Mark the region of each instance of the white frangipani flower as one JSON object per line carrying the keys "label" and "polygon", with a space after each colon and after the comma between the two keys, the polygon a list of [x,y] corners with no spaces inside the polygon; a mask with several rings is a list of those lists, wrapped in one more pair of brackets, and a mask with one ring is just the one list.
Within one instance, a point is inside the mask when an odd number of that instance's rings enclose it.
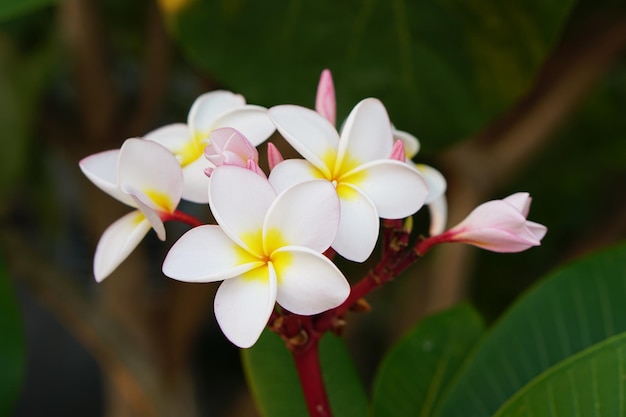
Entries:
{"label": "white frangipani flower", "polygon": [[152,227],[161,240],[165,240],[165,231],[163,220],[174,213],[181,197],[183,184],[181,168],[177,161],[167,149],[156,143],[139,139],[127,139],[120,149],[106,151],[89,156],[80,161],[79,165],[83,173],[98,187],[121,202],[138,209],[119,219],[106,229],[98,243],[94,259],[94,273],[96,280],[100,282],[113,272],[119,265],[135,248]]}
{"label": "white frangipani flower", "polygon": [[248,347],[254,344],[263,330],[277,302],[284,308],[296,314],[308,315],[317,314],[340,305],[347,297],[350,291],[349,284],[334,264],[321,253],[329,247],[335,236],[339,220],[339,203],[333,186],[326,181],[314,180],[301,183],[287,189],[278,195],[267,179],[247,169],[231,165],[222,165],[213,170],[209,190],[209,205],[218,225],[206,225],[191,229],[173,245],[163,264],[163,271],[168,277],[187,282],[208,282],[224,280],[217,292],[214,305],[217,321],[227,338],[240,347]]}
{"label": "white frangipani flower", "polygon": [[370,98],[362,101],[352,110],[343,128],[340,136],[332,124],[324,116],[303,107],[288,105],[277,106],[270,109],[269,114],[282,135],[306,160],[293,159],[284,161],[274,167],[269,178],[271,183],[279,192],[297,183],[316,178],[326,179],[334,185],[341,204],[341,217],[338,232],[332,246],[338,253],[348,259],[361,262],[367,259],[373,250],[379,234],[379,217],[391,219],[408,217],[421,208],[429,193],[424,179],[415,168],[404,162],[390,159],[393,142],[391,125],[386,110],[379,100]]}
{"label": "white frangipani flower", "polygon": [[254,146],[261,144],[274,132],[275,127],[267,115],[267,109],[259,106],[247,104],[243,96],[226,91],[220,90],[204,94],[197,98],[189,111],[187,124],[179,123],[168,125],[155,130],[145,135],[144,139],[158,142],[167,148],[175,155],[183,169],[184,185],[182,198],[197,203],[208,203],[208,179],[204,172],[206,168],[212,167],[211,163],[204,158],[204,151],[209,142],[209,135],[213,130],[224,127],[231,127],[242,133]]}
{"label": "white frangipani flower", "polygon": [[[425,204],[427,204],[429,209],[431,219],[430,230],[430,235],[435,235],[444,232],[447,220],[447,201],[445,195],[447,184],[446,180],[440,172],[430,166],[422,164],[414,164],[412,158],[420,151],[420,143],[418,139],[410,133],[396,129],[392,124],[393,142],[401,141],[404,145],[405,157],[407,162],[415,166],[423,176],[429,188],[429,194]],[[331,72],[326,68],[321,74],[317,89],[315,110],[321,115],[334,125],[336,124],[336,102],[334,85]],[[400,160],[402,158],[393,158]]]}

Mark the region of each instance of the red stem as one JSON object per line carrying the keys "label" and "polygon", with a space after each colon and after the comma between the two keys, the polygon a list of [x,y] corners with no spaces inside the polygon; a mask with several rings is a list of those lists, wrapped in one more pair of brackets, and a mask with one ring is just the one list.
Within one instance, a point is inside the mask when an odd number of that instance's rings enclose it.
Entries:
{"label": "red stem", "polygon": [[319,334],[312,338],[309,343],[302,349],[292,349],[291,351],[293,356],[310,417],[331,417],[332,413],[326,392],[321,370],[319,359]]}
{"label": "red stem", "polygon": [[454,241],[452,239],[453,233],[446,231],[446,232],[420,240],[415,246],[415,250],[419,256],[425,255],[432,247],[438,244]]}

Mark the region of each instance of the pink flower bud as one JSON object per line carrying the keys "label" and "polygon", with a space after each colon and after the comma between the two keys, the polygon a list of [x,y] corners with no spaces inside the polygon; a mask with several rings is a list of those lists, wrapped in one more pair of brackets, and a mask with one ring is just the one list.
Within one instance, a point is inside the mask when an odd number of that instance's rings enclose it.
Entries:
{"label": "pink flower bud", "polygon": [[528,193],[516,193],[502,200],[495,200],[484,203],[475,208],[464,220],[451,229],[439,235],[433,236],[419,243],[417,249],[419,253],[424,254],[433,246],[440,243],[453,242],[460,242],[470,244],[488,250],[496,252],[521,252],[533,246],[538,246],[547,231],[546,227],[540,224],[532,222],[526,219],[531,203],[531,198]]}
{"label": "pink flower bud", "polygon": [[526,220],[530,206],[531,198],[528,193],[516,193],[502,200],[495,200],[484,203],[474,209],[461,223],[443,234],[449,236],[449,241],[463,242],[495,252],[518,252],[523,251],[531,247],[539,245],[547,230],[545,226]]}
{"label": "pink flower bud", "polygon": [[[213,130],[210,134],[210,144],[205,147],[205,156],[215,167],[223,165],[234,165],[242,167],[247,167],[248,161],[252,160],[256,163],[258,160],[258,153],[255,147],[238,131],[232,128],[225,127]],[[213,168],[208,168],[205,172],[209,177],[212,172]]]}
{"label": "pink flower bud", "polygon": [[271,170],[277,165],[284,160],[283,156],[282,155],[278,149],[273,143],[269,142],[268,142],[267,146],[268,162],[270,170]]}
{"label": "pink flower bud", "polygon": [[334,125],[336,124],[336,104],[335,91],[332,76],[330,70],[326,69],[322,73],[318,84],[315,108],[317,112],[328,120]]}
{"label": "pink flower bud", "polygon": [[398,160],[399,161],[404,162],[408,159],[406,157],[404,144],[401,140],[397,140],[394,144],[391,152],[390,159]]}

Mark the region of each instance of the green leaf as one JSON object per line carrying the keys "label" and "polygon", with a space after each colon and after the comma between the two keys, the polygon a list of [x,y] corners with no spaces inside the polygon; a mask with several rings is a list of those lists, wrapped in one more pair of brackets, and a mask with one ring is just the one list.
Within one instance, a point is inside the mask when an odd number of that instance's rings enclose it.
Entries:
{"label": "green leaf", "polygon": [[22,336],[21,322],[16,298],[8,272],[2,259],[0,258],[0,368],[0,415],[5,416],[11,415],[11,411],[14,405],[21,381],[24,364],[24,344]]}
{"label": "green leaf", "polygon": [[425,417],[430,415],[441,394],[484,330],[484,324],[474,309],[467,305],[462,305],[427,318],[416,325],[388,354],[381,365],[374,383],[372,408],[373,416],[390,417]]}
{"label": "green leaf", "polygon": [[[253,347],[242,351],[242,359],[248,383],[260,413],[264,417],[308,417],[305,401],[292,357],[280,337],[267,329]],[[363,417],[367,412],[367,399],[350,357],[342,340],[329,334],[324,336],[320,342],[320,361],[330,403],[335,417]]]}
{"label": "green leaf", "polygon": [[437,416],[444,417],[477,417],[490,416],[519,389],[550,367],[581,351],[618,333],[626,331],[626,244],[577,262],[556,273],[538,285],[511,308],[486,336],[472,356],[466,361],[466,366],[444,400]]}
{"label": "green leaf", "polygon": [[2,0],[0,3],[0,22],[15,18],[34,11],[41,8],[57,2],[54,0]]}
{"label": "green leaf", "polygon": [[352,357],[342,339],[332,334],[327,334],[320,340],[320,359],[324,380],[331,405],[334,417],[362,417],[367,414],[368,406],[368,400],[360,378],[353,365]]}
{"label": "green leaf", "polygon": [[541,417],[602,416],[626,416],[626,333],[622,333],[592,346],[556,365],[534,379],[519,391],[498,410],[494,417],[524,417],[528,416]]}
{"label": "green leaf", "polygon": [[432,145],[436,140],[443,144],[466,137],[478,130],[522,96],[533,80],[536,72],[557,38],[575,0],[529,1],[501,0],[343,1],[321,0],[308,2],[199,0],[170,17],[170,27],[192,60],[229,88],[244,94],[252,103],[266,105],[293,103],[311,107],[314,102],[316,85],[322,68],[331,68],[336,84],[339,116],[344,116],[362,98],[374,96],[384,101],[395,125],[426,139],[425,144]]}

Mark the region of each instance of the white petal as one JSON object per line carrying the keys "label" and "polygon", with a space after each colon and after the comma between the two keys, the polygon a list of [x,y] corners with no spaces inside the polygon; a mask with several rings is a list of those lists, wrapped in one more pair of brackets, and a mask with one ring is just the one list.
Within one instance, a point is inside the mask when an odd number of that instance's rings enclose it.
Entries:
{"label": "white petal", "polygon": [[281,246],[303,246],[322,253],[330,246],[334,239],[338,228],[340,213],[339,200],[334,186],[328,180],[313,180],[295,185],[280,194],[269,209],[266,218],[263,229],[264,237],[263,241],[265,253],[269,253]]}
{"label": "white petal", "polygon": [[260,257],[263,253],[262,248],[262,229],[266,213],[276,196],[274,189],[266,179],[247,169],[235,166],[219,166],[213,172],[210,180],[209,193],[209,204],[215,219],[229,237],[241,246]]}
{"label": "white petal", "polygon": [[372,162],[363,165],[342,179],[341,183],[348,183],[362,191],[374,204],[380,217],[391,219],[403,218],[413,214],[422,207],[429,193],[426,183],[418,171],[405,162],[387,159]]}
{"label": "white petal", "polygon": [[410,159],[414,157],[419,151],[420,147],[420,143],[418,139],[414,136],[409,133],[404,131],[398,130],[392,127],[393,137],[394,141],[399,140],[403,141],[406,156]]}
{"label": "white petal", "polygon": [[164,242],[166,235],[164,224],[159,215],[159,209],[150,198],[138,190],[128,191],[136,204],[136,205],[148,221],[157,234],[158,238]]}
{"label": "white petal", "polygon": [[527,228],[536,240],[539,241],[544,237],[547,232],[547,227],[543,225],[531,221],[527,221],[526,226]]}
{"label": "white petal", "polygon": [[217,321],[225,336],[233,343],[242,348],[250,347],[256,342],[264,329],[274,308],[276,297],[276,275],[272,266],[268,265],[251,271],[245,275],[226,280],[220,286],[215,296],[214,307]]}
{"label": "white petal", "polygon": [[270,173],[269,181],[276,191],[278,193],[279,193],[296,184],[315,179],[323,178],[323,176],[319,170],[308,161],[301,159],[289,159],[278,163]]}
{"label": "white petal", "polygon": [[98,242],[94,258],[94,276],[99,283],[112,273],[128,256],[136,247],[151,228],[150,224],[140,211],[134,211],[127,214],[110,225],[105,231]]}
{"label": "white petal", "polygon": [[228,91],[216,90],[202,95],[195,100],[190,110],[188,117],[188,124],[193,131],[207,134],[214,129],[213,125],[218,118],[225,113],[245,105],[245,99],[240,95]]}
{"label": "white petal", "polygon": [[286,309],[296,314],[309,315],[317,314],[337,306],[344,302],[350,293],[350,286],[341,272],[327,257],[306,248],[286,247],[272,254],[272,261],[276,271],[278,283],[277,302]]}
{"label": "white petal", "polygon": [[507,197],[502,200],[512,205],[525,217],[527,217],[529,212],[532,200],[528,192],[518,192]]}
{"label": "white petal", "polygon": [[338,155],[338,161],[345,163],[344,159],[355,160],[362,164],[375,160],[389,158],[393,144],[393,138],[391,126],[386,110],[381,102],[376,99],[370,98],[361,101],[352,111],[347,119],[341,134]]}
{"label": "white petal", "polygon": [[415,164],[415,166],[420,173],[423,177],[429,190],[429,194],[427,199],[425,203],[428,204],[437,199],[444,194],[447,188],[447,182],[444,176],[437,170],[427,165],[421,164]]}
{"label": "white petal", "polygon": [[339,136],[333,125],[326,119],[315,111],[298,106],[290,105],[282,105],[269,108],[269,114],[276,125],[278,130],[288,143],[306,159],[323,172],[329,179],[335,163],[335,158],[339,142]]}
{"label": "white petal", "polygon": [[216,225],[202,225],[189,230],[174,244],[168,253],[163,264],[163,273],[167,276],[174,279],[187,282],[211,282],[231,278],[242,274],[263,264],[236,244]]}
{"label": "white petal", "polygon": [[371,254],[377,241],[379,232],[379,217],[373,202],[359,190],[347,184],[341,184],[337,190],[340,198],[341,212],[339,227],[336,238],[331,246],[342,256],[347,259],[358,262],[364,262]]}
{"label": "white petal", "polygon": [[182,168],[183,178],[183,185],[182,198],[195,203],[206,204],[209,200],[208,196],[209,178],[204,172],[204,169],[215,166],[202,156],[189,164]]}
{"label": "white petal", "polygon": [[430,222],[429,235],[434,236],[442,233],[446,230],[447,218],[447,200],[445,194],[442,194],[436,199],[430,202],[428,205],[430,216]]}
{"label": "white petal", "polygon": [[140,190],[151,198],[159,207],[163,207],[164,211],[173,212],[180,201],[183,183],[182,170],[176,158],[163,146],[155,142],[138,139],[128,139],[123,144],[120,151],[118,168],[120,188],[126,193],[128,187]]}
{"label": "white petal", "polygon": [[143,136],[144,140],[148,140],[156,142],[168,149],[172,153],[176,153],[185,147],[189,141],[193,139],[193,134],[186,124],[177,123],[173,124],[167,125],[152,131]]}
{"label": "white petal", "polygon": [[224,127],[230,127],[235,129],[241,133],[255,146],[257,146],[265,141],[275,130],[275,126],[267,113],[267,109],[259,106],[251,105],[247,105],[237,108],[222,115],[214,122],[213,129]]}
{"label": "white petal", "polygon": [[120,149],[115,149],[94,154],[82,159],[79,163],[80,168],[87,178],[99,188],[116,199],[135,208],[135,204],[131,197],[122,192],[118,186],[118,160]]}

